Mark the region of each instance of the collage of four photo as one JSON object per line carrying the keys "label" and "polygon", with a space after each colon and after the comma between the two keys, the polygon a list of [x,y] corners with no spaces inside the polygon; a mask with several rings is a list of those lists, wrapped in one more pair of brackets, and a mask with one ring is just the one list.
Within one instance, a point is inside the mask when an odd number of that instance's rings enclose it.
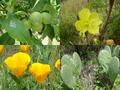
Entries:
{"label": "collage of four photo", "polygon": [[0,0],[0,90],[120,90],[120,0]]}

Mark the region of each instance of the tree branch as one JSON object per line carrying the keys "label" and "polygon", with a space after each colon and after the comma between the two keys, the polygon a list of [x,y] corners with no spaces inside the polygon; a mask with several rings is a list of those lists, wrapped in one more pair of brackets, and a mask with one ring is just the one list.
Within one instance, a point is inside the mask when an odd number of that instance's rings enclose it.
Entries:
{"label": "tree branch", "polygon": [[107,30],[107,26],[109,21],[110,15],[111,17],[112,10],[114,3],[115,0],[109,0],[109,10],[106,21],[101,31],[100,40],[103,40],[104,38],[104,36],[108,29]]}

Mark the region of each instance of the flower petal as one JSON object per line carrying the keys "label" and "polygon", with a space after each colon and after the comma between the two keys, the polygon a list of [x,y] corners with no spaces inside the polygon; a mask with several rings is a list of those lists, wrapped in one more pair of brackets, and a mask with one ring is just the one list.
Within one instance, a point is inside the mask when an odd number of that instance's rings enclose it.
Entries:
{"label": "flower petal", "polygon": [[89,17],[91,14],[89,9],[85,8],[84,8],[79,12],[79,16],[80,20],[85,20],[85,21],[89,19]]}
{"label": "flower petal", "polygon": [[60,65],[61,63],[59,58],[55,63],[55,67],[59,70],[60,70]]}
{"label": "flower petal", "polygon": [[31,59],[29,55],[26,53],[19,52],[13,55],[14,56],[8,57],[5,61],[5,63],[10,70],[11,70],[14,75],[18,77],[22,76],[27,68],[28,64],[30,63],[30,59]]}
{"label": "flower petal", "polygon": [[15,69],[17,65],[16,64],[16,60],[12,58],[14,57],[7,57],[9,58],[5,59],[5,63],[10,70],[14,69],[14,67]]}
{"label": "flower petal", "polygon": [[29,71],[33,76],[38,83],[42,83],[46,78],[47,76],[50,72],[50,65],[46,64],[36,63],[34,63],[30,66]]}
{"label": "flower petal", "polygon": [[4,45],[0,45],[0,55],[2,53],[4,49]]}
{"label": "flower petal", "polygon": [[88,29],[88,27],[87,24],[88,26],[87,22],[85,22],[81,20],[80,21],[76,21],[75,24],[76,29],[82,33],[87,31]]}
{"label": "flower petal", "polygon": [[89,28],[88,32],[91,34],[96,35],[94,34],[99,34],[99,26],[93,25],[92,24]]}
{"label": "flower petal", "polygon": [[30,62],[30,58],[31,59],[29,55],[30,54],[19,52],[15,54],[14,53],[13,58],[17,60],[17,65],[21,65],[19,64],[27,66]]}
{"label": "flower petal", "polygon": [[97,25],[100,25],[102,22],[99,17],[98,13],[94,12],[92,12],[89,18],[90,23],[93,23]]}
{"label": "flower petal", "polygon": [[28,45],[20,45],[20,50],[23,52],[28,53],[30,46]]}

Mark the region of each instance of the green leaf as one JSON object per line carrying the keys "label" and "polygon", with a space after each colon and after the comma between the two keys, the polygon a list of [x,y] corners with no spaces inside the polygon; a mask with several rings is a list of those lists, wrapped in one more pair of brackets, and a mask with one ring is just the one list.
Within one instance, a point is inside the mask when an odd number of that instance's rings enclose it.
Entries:
{"label": "green leaf", "polygon": [[29,0],[29,3],[31,7],[32,8],[37,0]]}
{"label": "green leaf", "polygon": [[59,26],[55,25],[53,25],[54,30],[56,39],[59,40],[60,34],[60,30]]}
{"label": "green leaf", "polygon": [[61,69],[61,76],[63,80],[68,87],[73,89],[75,87],[76,83],[76,79],[73,74],[72,71],[72,67],[71,66],[63,65]]}
{"label": "green leaf", "polygon": [[20,78],[18,78],[14,75],[11,73],[9,73],[9,74],[14,81],[18,84],[20,84]]}
{"label": "green leaf", "polygon": [[35,2],[33,7],[32,10],[35,11],[42,11],[42,10],[44,6],[47,2],[47,0],[36,0],[36,2]]}
{"label": "green leaf", "polygon": [[44,9],[43,7],[43,11],[47,11],[54,17],[56,15],[56,11],[54,7],[50,4],[45,4]]}
{"label": "green leaf", "polygon": [[32,39],[34,44],[31,45],[42,45],[41,40],[37,39],[34,37],[30,38]]}
{"label": "green leaf", "polygon": [[0,44],[9,45],[13,45],[15,42],[16,41],[7,34],[9,33],[5,33],[1,36],[0,37]]}
{"label": "green leaf", "polygon": [[46,4],[43,9],[43,11],[48,11],[49,13],[52,17],[51,24],[53,24],[53,25],[58,23],[57,19],[58,20],[59,19],[57,13],[55,12],[57,12],[54,7],[50,4]]}
{"label": "green leaf", "polygon": [[28,31],[26,26],[25,26],[23,22],[14,17],[10,15],[9,17],[8,15],[8,18],[4,20],[3,21],[2,26],[8,33],[11,37],[23,43],[33,44],[33,42],[30,36],[29,31]]}

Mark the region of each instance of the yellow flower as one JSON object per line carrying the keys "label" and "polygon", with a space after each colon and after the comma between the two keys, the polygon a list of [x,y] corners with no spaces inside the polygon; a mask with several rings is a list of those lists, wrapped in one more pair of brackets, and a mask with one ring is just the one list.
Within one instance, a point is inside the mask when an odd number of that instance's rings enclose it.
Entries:
{"label": "yellow flower", "polygon": [[87,32],[88,30],[89,33],[95,35],[93,34],[98,34],[99,32],[99,26],[102,22],[99,17],[98,13],[94,12],[90,12],[90,10],[86,8],[82,9],[79,13],[79,16],[80,20],[76,21],[75,24],[76,29],[80,32],[80,34],[79,32],[80,36],[85,37],[85,32]]}
{"label": "yellow flower", "polygon": [[20,50],[23,52],[28,53],[30,46],[28,45],[20,45]]}
{"label": "yellow flower", "polygon": [[59,58],[55,63],[55,67],[59,70],[60,70],[60,63],[61,65],[60,60]]}
{"label": "yellow flower", "polygon": [[12,56],[8,57],[5,61],[5,63],[7,66],[12,72],[16,77],[20,77],[23,76],[24,73],[27,68],[29,63],[30,63],[30,59],[31,59],[29,55],[25,53],[19,52],[17,53]]}
{"label": "yellow flower", "polygon": [[109,39],[104,41],[106,45],[114,45],[114,41],[115,40]]}
{"label": "yellow flower", "polygon": [[4,49],[4,45],[0,45],[0,55],[2,53]]}
{"label": "yellow flower", "polygon": [[42,83],[47,77],[50,72],[50,65],[46,64],[36,63],[34,63],[30,66],[29,71],[33,76],[38,83]]}

